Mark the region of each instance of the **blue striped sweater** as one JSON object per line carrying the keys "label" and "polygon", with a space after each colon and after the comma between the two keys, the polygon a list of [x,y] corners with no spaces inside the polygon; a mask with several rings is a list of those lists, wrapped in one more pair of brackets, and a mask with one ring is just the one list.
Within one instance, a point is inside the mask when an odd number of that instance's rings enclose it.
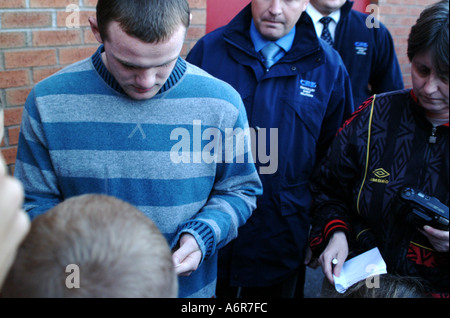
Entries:
{"label": "blue striped sweater", "polygon": [[[240,96],[230,86],[179,58],[171,75],[158,94],[150,100],[138,101],[128,98],[101,61],[102,45],[92,57],[69,66],[36,85],[27,99],[23,115],[15,172],[15,176],[22,181],[25,189],[25,209],[32,219],[69,197],[89,193],[99,193],[115,196],[136,206],[155,222],[173,248],[183,232],[194,235],[202,251],[202,260],[198,269],[189,277],[179,277],[179,297],[212,297],[215,293],[217,258],[217,250],[236,237],[238,229],[250,216],[256,204],[256,196],[262,193],[261,183],[251,159],[248,135],[244,134],[247,147],[239,154],[237,146],[225,147],[235,136],[226,134],[227,130],[239,131],[248,129],[247,117]],[[237,155],[245,156],[246,160],[238,160]]]}

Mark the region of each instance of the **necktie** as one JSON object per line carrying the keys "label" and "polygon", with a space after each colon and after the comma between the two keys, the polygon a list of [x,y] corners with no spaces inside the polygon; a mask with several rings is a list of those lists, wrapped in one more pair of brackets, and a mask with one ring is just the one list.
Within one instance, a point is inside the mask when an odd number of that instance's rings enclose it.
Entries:
{"label": "necktie", "polygon": [[324,17],[319,20],[323,25],[323,30],[321,36],[321,38],[327,42],[328,44],[332,46],[333,44],[333,42],[331,34],[328,27],[330,22],[332,21],[332,18],[328,17]]}
{"label": "necktie", "polygon": [[264,59],[264,64],[267,69],[269,69],[275,62],[274,58],[281,49],[276,43],[270,42],[270,43],[266,45],[262,50],[261,48],[261,54],[263,55]]}

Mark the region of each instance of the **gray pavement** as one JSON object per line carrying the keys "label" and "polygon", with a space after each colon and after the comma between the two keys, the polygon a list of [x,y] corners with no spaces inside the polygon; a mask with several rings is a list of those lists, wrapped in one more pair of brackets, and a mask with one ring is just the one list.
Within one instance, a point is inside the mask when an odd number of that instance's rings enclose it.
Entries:
{"label": "gray pavement", "polygon": [[322,272],[322,270],[319,265],[319,267],[315,269],[309,268],[311,267],[306,267],[306,273],[304,289],[304,297],[307,298],[320,298],[320,293],[324,276]]}

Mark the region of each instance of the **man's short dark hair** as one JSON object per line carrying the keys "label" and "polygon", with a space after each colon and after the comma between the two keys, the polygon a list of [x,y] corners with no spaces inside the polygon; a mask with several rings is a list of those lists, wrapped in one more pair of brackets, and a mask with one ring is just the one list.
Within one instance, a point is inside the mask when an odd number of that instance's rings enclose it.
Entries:
{"label": "man's short dark hair", "polygon": [[416,23],[412,28],[408,40],[408,49],[407,53],[409,59],[411,62],[416,54],[429,50],[433,58],[433,62],[435,69],[439,72],[439,76],[448,80],[449,64],[449,0],[443,0],[425,9],[421,14]]}
{"label": "man's short dark hair", "polygon": [[165,41],[178,30],[179,26],[182,25],[188,28],[190,21],[189,3],[185,0],[99,0],[97,6],[97,19],[99,31],[103,41],[108,39],[107,29],[110,22],[118,22],[125,33],[141,40],[147,43],[156,43]]}

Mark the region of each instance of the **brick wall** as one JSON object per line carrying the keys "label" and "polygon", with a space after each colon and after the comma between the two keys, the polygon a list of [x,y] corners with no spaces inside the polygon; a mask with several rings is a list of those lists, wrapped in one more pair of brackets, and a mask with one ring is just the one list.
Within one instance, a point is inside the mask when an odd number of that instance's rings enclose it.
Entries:
{"label": "brick wall", "polygon": [[421,12],[428,6],[438,1],[439,0],[379,0],[371,2],[377,4],[379,9],[381,22],[387,27],[393,36],[397,54],[402,71],[405,85],[407,87],[411,87],[410,70],[410,64],[407,55],[407,41],[411,26],[414,25]]}
{"label": "brick wall", "polygon": [[[95,14],[95,7],[97,0],[0,0],[0,98],[5,108],[5,136],[0,148],[12,174],[14,169],[21,118],[24,103],[29,92],[36,83],[67,65],[91,55],[98,46],[90,30],[87,17]],[[404,76],[406,87],[410,86],[409,73],[410,69],[409,62],[406,56],[406,41],[411,26],[425,6],[434,2],[434,0],[373,0],[380,12],[380,19],[390,30],[393,35]],[[181,56],[185,56],[198,39],[205,34],[207,0],[188,0],[193,12],[193,20]]]}

